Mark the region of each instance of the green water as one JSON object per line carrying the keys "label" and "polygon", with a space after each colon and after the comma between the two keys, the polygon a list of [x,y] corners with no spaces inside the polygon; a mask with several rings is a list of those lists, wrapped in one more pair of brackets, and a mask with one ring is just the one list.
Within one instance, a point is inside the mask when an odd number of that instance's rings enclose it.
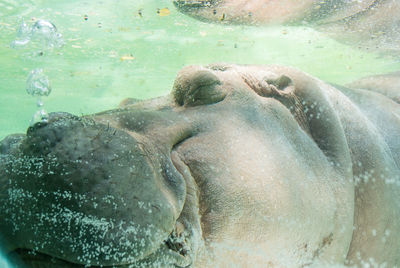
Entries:
{"label": "green water", "polygon": [[[383,58],[376,54],[363,52],[341,44],[327,38],[323,35],[305,27],[273,27],[267,28],[248,26],[229,26],[209,24],[197,21],[176,11],[169,0],[133,0],[73,1],[29,0],[21,4],[16,0],[0,0],[0,139],[8,134],[25,131],[33,114],[36,110],[36,99],[25,92],[26,79],[30,71],[35,68],[43,68],[50,79],[53,91],[49,97],[44,98],[45,108],[48,112],[63,110],[74,114],[86,114],[113,108],[124,98],[129,97],[144,99],[166,94],[170,91],[177,71],[185,65],[194,64],[207,64],[213,62],[224,62],[254,64],[268,64],[275,63],[294,66],[325,80],[341,84],[366,75],[389,72],[400,69],[400,63],[391,58]],[[22,17],[28,23],[36,19],[45,19],[54,23],[62,34],[66,44],[63,48],[46,52],[44,56],[39,56],[34,48],[12,49],[9,45],[15,38]],[[156,11],[166,7],[170,10],[169,16],[160,16]],[[138,14],[141,9],[142,17]],[[131,57],[124,60],[124,56]]]}

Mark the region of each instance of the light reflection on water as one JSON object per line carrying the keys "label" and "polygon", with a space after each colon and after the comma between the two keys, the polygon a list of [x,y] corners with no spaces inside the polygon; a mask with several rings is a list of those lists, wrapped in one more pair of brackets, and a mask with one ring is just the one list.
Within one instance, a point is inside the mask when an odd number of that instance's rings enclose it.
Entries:
{"label": "light reflection on water", "polygon": [[17,15],[18,16],[23,16],[27,15],[33,11],[42,1],[38,0],[34,1],[30,0],[21,1],[13,0],[1,0],[0,3],[0,17],[8,17]]}
{"label": "light reflection on water", "polygon": [[11,266],[6,260],[3,255],[0,255],[0,267],[7,268],[11,268]]}

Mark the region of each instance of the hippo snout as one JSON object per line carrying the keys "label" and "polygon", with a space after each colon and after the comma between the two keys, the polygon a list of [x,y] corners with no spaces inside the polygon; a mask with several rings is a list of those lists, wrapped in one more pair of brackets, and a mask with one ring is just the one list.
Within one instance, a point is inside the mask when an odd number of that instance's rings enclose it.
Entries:
{"label": "hippo snout", "polygon": [[175,228],[176,221],[183,207],[186,193],[185,181],[168,161],[156,161],[150,157],[149,152],[152,143],[140,135],[133,136],[125,131],[97,122],[91,118],[79,117],[64,113],[51,114],[48,123],[38,123],[28,129],[26,137],[21,140],[17,150],[12,154],[6,155],[0,159],[1,174],[5,174],[7,188],[0,193],[0,216],[6,219],[3,223],[2,230],[8,230],[9,249],[20,251],[28,250],[70,263],[88,265],[130,265],[151,257],[156,251],[159,257],[163,251],[167,252],[166,241]]}

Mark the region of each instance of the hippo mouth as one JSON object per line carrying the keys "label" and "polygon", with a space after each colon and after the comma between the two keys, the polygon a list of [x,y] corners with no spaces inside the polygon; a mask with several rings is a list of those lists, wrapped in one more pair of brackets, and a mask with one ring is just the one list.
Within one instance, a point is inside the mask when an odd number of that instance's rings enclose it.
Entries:
{"label": "hippo mouth", "polygon": [[[163,242],[157,250],[146,259],[126,264],[100,265],[92,265],[89,267],[137,267],[148,266],[157,263],[156,259],[159,259],[157,255],[162,255],[164,259],[168,259],[168,260],[174,268],[180,268],[191,267],[193,260],[192,261],[191,250],[188,246],[188,237],[185,236],[182,224],[181,225],[178,221],[176,226],[169,236]],[[20,266],[47,268],[53,268],[88,267],[87,265],[74,263],[67,260],[56,257],[43,253],[28,249],[19,248],[9,253],[9,258],[16,264],[24,263]],[[169,266],[164,264],[166,268]]]}

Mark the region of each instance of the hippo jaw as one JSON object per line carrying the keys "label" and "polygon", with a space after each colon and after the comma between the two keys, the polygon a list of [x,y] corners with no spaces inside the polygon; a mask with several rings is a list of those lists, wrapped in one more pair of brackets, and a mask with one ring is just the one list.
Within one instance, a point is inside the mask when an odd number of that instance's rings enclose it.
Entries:
{"label": "hippo jaw", "polygon": [[[6,199],[1,210],[9,219],[2,223],[2,230],[10,230],[8,241],[12,243],[10,250],[32,266],[39,264],[45,267],[63,267],[91,265],[98,266],[137,266],[160,265],[164,267],[186,267],[192,265],[201,231],[198,223],[191,224],[196,217],[196,208],[191,207],[197,200],[196,191],[191,191],[188,197],[186,188],[197,189],[187,172],[183,175],[184,167],[175,154],[172,147],[164,152],[157,152],[165,159],[159,163],[150,159],[153,154],[146,151],[146,139],[133,138],[125,132],[97,122],[68,115],[52,115],[48,124],[38,124],[28,130],[27,138],[17,139],[10,150],[3,149],[0,161],[0,176],[11,180],[7,190],[1,193],[1,197]],[[79,142],[73,150],[67,146]],[[118,183],[127,189],[115,188]],[[128,189],[133,183],[136,188]],[[107,151],[112,148],[113,154]],[[146,191],[154,193],[146,195]],[[134,217],[126,216],[133,213]],[[14,208],[8,211],[6,207]]]}
{"label": "hippo jaw", "polygon": [[[172,267],[176,268],[183,267],[191,267],[194,261],[194,255],[192,248],[195,248],[195,243],[191,233],[195,233],[194,229],[190,231],[183,227],[183,224],[177,221],[173,231],[169,235],[157,249],[147,257],[143,259],[123,264],[101,265],[92,265],[89,267],[144,267],[161,265],[163,267]],[[21,262],[29,267],[46,267],[50,268],[73,267],[87,267],[87,264],[77,264],[64,259],[41,253],[31,249],[25,249],[19,248],[9,253],[9,257],[17,264]]]}

